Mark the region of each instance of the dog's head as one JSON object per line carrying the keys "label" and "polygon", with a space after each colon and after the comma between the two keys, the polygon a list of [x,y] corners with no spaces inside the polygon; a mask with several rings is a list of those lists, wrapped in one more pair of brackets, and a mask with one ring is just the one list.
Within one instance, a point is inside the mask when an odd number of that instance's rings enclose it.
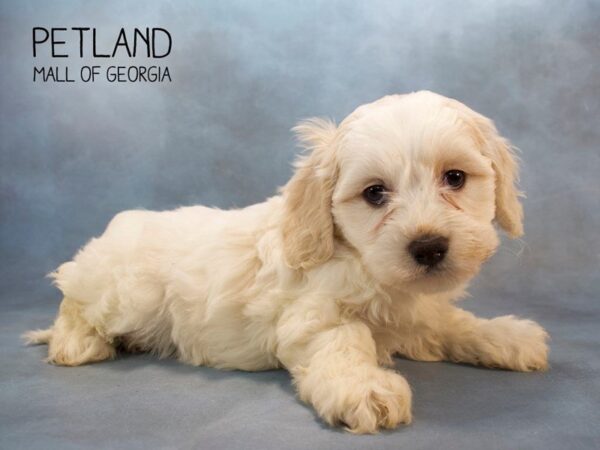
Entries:
{"label": "dog's head", "polygon": [[429,92],[419,92],[401,96],[389,96],[358,108],[337,127],[331,122],[315,119],[300,123],[294,130],[311,153],[297,161],[295,175],[284,188],[285,210],[282,228],[285,258],[291,267],[306,269],[327,261],[334,253],[336,242],[343,242],[359,252],[364,265],[374,278],[385,285],[427,291],[444,290],[466,281],[477,272],[482,262],[493,254],[499,242],[493,223],[494,219],[512,238],[522,235],[522,209],[516,188],[517,164],[508,142],[499,136],[492,122],[457,101]]}

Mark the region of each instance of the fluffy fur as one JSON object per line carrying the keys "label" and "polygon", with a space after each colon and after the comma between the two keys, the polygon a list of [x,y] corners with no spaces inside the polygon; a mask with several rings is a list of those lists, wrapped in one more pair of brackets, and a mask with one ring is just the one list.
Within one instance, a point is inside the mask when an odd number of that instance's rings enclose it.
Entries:
{"label": "fluffy fur", "polygon": [[[547,334],[538,324],[511,316],[485,320],[454,306],[453,301],[461,296],[468,282],[499,245],[494,220],[513,238],[522,234],[522,210],[516,189],[517,165],[508,142],[499,136],[492,122],[456,101],[428,92],[389,96],[358,108],[338,126],[322,119],[305,120],[294,129],[308,151],[296,164],[295,174],[279,195],[245,209],[225,211],[196,206],[161,212],[135,210],[117,214],[101,237],[93,239],[69,262],[62,264],[52,276],[64,296],[55,324],[47,330],[27,333],[29,343],[48,343],[48,362],[72,366],[113,358],[117,348],[153,352],[162,357],[173,355],[188,364],[255,371],[283,367],[290,371],[301,400],[310,403],[327,423],[345,425],[350,432],[369,433],[411,422],[411,390],[405,379],[387,366],[395,353],[420,361],[447,360],[522,371],[547,368]],[[423,232],[441,234],[449,238],[449,252],[440,267],[430,272],[411,259],[406,246]],[[360,195],[366,187],[382,182],[390,188],[390,202],[376,209]],[[448,190],[441,182],[444,171],[457,168],[469,174],[466,185],[459,191]]]}

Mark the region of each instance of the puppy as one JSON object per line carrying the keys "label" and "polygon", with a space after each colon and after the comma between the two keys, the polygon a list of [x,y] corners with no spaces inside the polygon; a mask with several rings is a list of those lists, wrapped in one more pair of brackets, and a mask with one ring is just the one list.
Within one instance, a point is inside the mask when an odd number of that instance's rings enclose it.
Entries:
{"label": "puppy", "polygon": [[547,368],[547,334],[537,323],[508,316],[482,320],[452,304],[463,294],[467,283],[499,246],[494,221],[513,238],[522,235],[522,210],[515,184],[518,168],[508,142],[499,136],[492,122],[457,101],[429,92],[421,92],[390,96],[358,108],[338,126],[321,118],[301,122],[294,130],[309,153],[297,161],[295,174],[276,197],[240,210],[224,211],[197,206],[162,212],[136,210],[119,213],[99,238],[92,239],[75,257],[51,274],[64,297],[53,327],[25,334],[30,343],[48,343],[48,362],[71,367],[115,357],[117,348],[152,352],[163,358],[171,355],[188,364],[253,371],[284,367],[290,372],[301,400],[311,404],[327,424],[341,424],[354,433],[369,433],[411,422],[411,390],[405,378],[388,368],[395,353],[420,361],[446,360],[521,371]]}

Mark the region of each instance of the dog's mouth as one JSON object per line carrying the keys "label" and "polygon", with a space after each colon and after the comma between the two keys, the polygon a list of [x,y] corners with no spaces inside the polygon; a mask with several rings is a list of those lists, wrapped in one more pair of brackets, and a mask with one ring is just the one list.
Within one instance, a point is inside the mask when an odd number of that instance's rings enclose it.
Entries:
{"label": "dog's mouth", "polygon": [[394,265],[391,271],[383,272],[384,276],[375,276],[381,283],[395,289],[406,289],[413,292],[419,292],[425,294],[430,294],[454,289],[462,285],[476,274],[477,269],[471,265],[464,262],[450,255],[438,264],[428,266],[419,264],[407,258],[405,258]]}
{"label": "dog's mouth", "polygon": [[444,265],[434,265],[436,266],[425,267],[424,274],[424,276],[435,276],[448,270],[447,269]]}
{"label": "dog's mouth", "polygon": [[415,265],[409,268],[404,267],[396,269],[393,284],[401,283],[404,284],[419,284],[425,282],[429,283],[446,278],[454,279],[452,265],[446,262],[433,266],[427,266]]}
{"label": "dog's mouth", "polygon": [[417,266],[415,270],[414,277],[415,280],[425,278],[430,278],[442,276],[451,272],[450,264],[445,262],[432,266]]}
{"label": "dog's mouth", "polygon": [[464,283],[465,280],[450,262],[446,262],[430,267],[419,266],[415,267],[410,276],[404,278],[404,283],[410,286],[411,290],[420,291],[424,293],[434,293],[452,289]]}

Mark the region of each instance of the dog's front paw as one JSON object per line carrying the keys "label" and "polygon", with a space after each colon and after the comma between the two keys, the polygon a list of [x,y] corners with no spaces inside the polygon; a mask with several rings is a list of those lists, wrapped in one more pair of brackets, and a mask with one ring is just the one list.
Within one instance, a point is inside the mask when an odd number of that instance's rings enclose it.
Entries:
{"label": "dog's front paw", "polygon": [[483,333],[485,342],[483,344],[484,350],[480,356],[480,362],[484,365],[492,367],[498,367],[518,371],[546,370],[548,366],[548,348],[547,341],[549,337],[546,331],[538,324],[530,320],[519,319],[513,316],[503,316],[491,320],[487,322]]}
{"label": "dog's front paw", "polygon": [[392,371],[380,368],[364,367],[358,367],[355,374],[328,380],[320,386],[319,392],[313,393],[311,400],[317,411],[327,422],[333,425],[344,425],[348,431],[359,434],[366,433],[376,433],[379,428],[394,428],[402,423],[407,424],[411,422],[411,390],[406,380],[398,374]]}

